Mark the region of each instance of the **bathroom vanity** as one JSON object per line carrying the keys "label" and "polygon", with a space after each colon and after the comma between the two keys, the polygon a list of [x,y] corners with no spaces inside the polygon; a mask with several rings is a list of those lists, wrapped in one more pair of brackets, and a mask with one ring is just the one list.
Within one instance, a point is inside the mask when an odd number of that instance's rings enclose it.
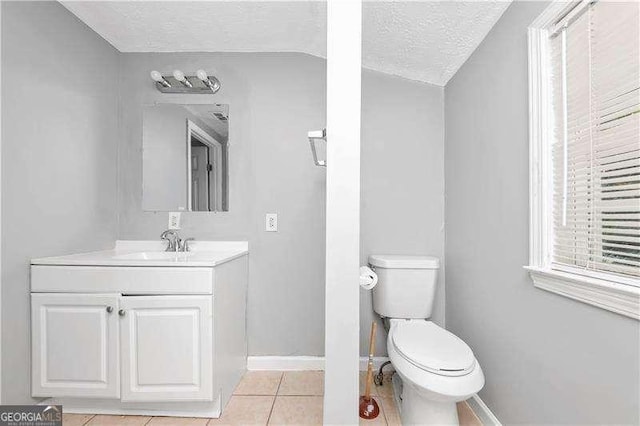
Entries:
{"label": "bathroom vanity", "polygon": [[78,412],[218,417],[246,368],[247,349],[246,336],[246,305],[248,274],[248,242],[192,242],[190,252],[164,252],[166,245],[158,241],[118,241],[113,250],[31,260],[32,396],[48,398],[47,403],[63,404],[65,412]]}

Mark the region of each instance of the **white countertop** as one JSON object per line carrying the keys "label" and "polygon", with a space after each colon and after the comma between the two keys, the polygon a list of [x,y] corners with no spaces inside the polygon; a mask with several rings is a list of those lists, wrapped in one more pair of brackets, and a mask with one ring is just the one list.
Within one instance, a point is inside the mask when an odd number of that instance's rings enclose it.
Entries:
{"label": "white countertop", "polygon": [[248,241],[191,241],[189,252],[165,252],[166,243],[159,241],[140,241],[118,240],[114,249],[102,251],[88,252],[69,255],[31,259],[31,265],[104,266],[150,266],[191,267],[213,267],[248,254]]}

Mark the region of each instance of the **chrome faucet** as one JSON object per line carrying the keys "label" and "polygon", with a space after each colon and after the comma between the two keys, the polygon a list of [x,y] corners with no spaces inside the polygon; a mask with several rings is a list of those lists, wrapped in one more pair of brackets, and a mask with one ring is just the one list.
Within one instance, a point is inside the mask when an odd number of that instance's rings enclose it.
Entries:
{"label": "chrome faucet", "polygon": [[168,241],[167,247],[165,251],[169,252],[171,251],[178,252],[181,244],[181,240],[177,231],[173,230],[166,230],[160,235],[160,239]]}
{"label": "chrome faucet", "polygon": [[194,240],[194,238],[187,238],[182,240],[176,230],[166,230],[161,234],[160,239],[162,240],[166,240],[168,243],[165,251],[170,252],[189,252],[190,250],[189,242]]}

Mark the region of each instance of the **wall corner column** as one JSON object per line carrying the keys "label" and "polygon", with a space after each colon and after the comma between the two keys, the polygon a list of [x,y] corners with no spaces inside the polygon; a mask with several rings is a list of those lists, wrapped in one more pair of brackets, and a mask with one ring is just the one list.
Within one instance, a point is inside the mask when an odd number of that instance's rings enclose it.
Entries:
{"label": "wall corner column", "polygon": [[325,373],[324,424],[358,424],[359,378],[359,258],[360,234],[360,147],[361,105],[361,54],[362,0],[329,0],[327,7],[327,167],[326,248],[325,344]]}

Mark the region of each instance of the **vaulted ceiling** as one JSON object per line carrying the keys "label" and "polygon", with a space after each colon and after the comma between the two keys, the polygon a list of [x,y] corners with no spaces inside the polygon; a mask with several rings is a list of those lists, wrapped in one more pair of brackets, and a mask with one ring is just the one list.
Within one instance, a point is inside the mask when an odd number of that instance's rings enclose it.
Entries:
{"label": "vaulted ceiling", "polygon": [[[131,0],[127,1],[60,1],[63,5],[121,52],[300,52],[322,57],[326,57],[326,3],[321,1],[156,1]],[[436,85],[445,85],[478,45],[509,5],[509,1],[477,0],[469,1],[365,1],[363,5],[363,66],[370,69]]]}

